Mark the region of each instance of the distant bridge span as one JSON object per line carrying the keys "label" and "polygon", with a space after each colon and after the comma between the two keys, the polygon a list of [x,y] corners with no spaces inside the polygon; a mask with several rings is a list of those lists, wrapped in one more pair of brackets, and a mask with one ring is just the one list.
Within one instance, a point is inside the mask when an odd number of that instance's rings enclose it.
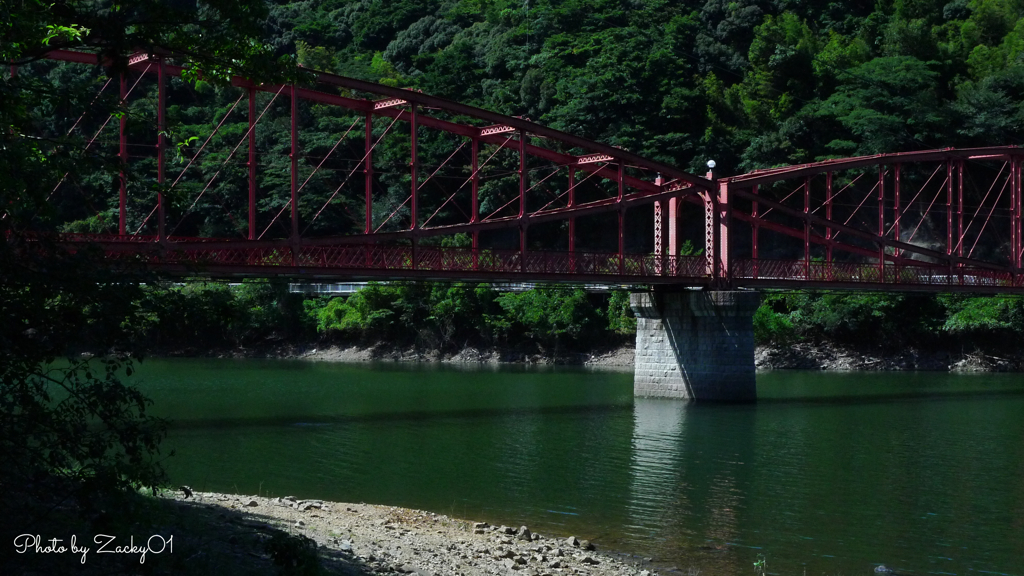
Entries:
{"label": "distant bridge span", "polygon": [[[136,261],[169,273],[226,277],[283,277],[306,280],[422,279],[686,286],[727,290],[756,287],[938,291],[1024,292],[1021,173],[1024,150],[1013,147],[937,150],[847,158],[759,171],[723,178],[697,176],[660,162],[533,123],[416,92],[319,72],[308,86],[261,84],[237,77],[231,83],[239,97],[234,106],[218,108],[217,129],[180,148],[181,162],[169,168],[169,109],[181,118],[201,94],[184,97],[179,83],[169,103],[168,87],[182,72],[181,61],[139,53],[130,58],[130,73],[107,84],[120,84],[119,99],[126,108],[147,98],[131,92],[141,83],[155,94],[155,121],[144,127],[133,113],[83,134],[91,147],[118,155],[126,168],[120,179],[116,227],[103,234],[60,233],[42,225],[37,234],[57,234],[64,246],[99,245],[111,261]],[[303,142],[300,119],[344,116],[333,146]],[[73,185],[61,180],[51,196],[71,213],[82,212]],[[218,133],[241,100],[248,100],[248,118],[239,131]],[[56,50],[48,56],[57,61],[98,66],[96,54]],[[195,219],[199,213],[212,222],[222,209],[232,221],[207,234]],[[287,126],[287,142],[265,142],[264,125]],[[465,233],[465,247],[451,247],[438,240]],[[277,190],[261,185],[272,171],[279,176]],[[394,198],[397,186],[408,186],[402,203]],[[309,193],[309,182],[333,194]],[[330,213],[339,226],[322,226]]]}

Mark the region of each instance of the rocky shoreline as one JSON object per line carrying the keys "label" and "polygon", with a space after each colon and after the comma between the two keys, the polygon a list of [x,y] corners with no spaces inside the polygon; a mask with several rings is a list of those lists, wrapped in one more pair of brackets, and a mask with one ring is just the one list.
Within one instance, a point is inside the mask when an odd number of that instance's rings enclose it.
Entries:
{"label": "rocky shoreline", "polygon": [[[629,344],[583,353],[548,354],[541,350],[528,351],[510,348],[484,348],[466,347],[454,353],[410,347],[397,347],[380,343],[372,345],[343,345],[331,344],[300,346],[283,344],[200,353],[192,349],[155,351],[154,356],[165,357],[275,358],[335,362],[431,362],[468,365],[478,364],[570,365],[631,371],[634,361],[634,347]],[[827,343],[817,344],[800,343],[788,346],[758,346],[755,351],[755,367],[760,370],[895,371],[990,372],[1024,372],[1024,353],[989,353],[977,351],[920,350],[911,348],[894,352],[842,347]]]}
{"label": "rocky shoreline", "polygon": [[437,362],[449,364],[489,364],[567,365],[632,368],[634,359],[634,348],[629,345],[586,353],[566,353],[550,355],[540,351],[525,352],[521,350],[494,348],[486,349],[467,347],[455,353],[444,354],[434,350],[423,350],[412,348],[396,348],[377,345],[372,347],[350,346],[331,346],[314,348],[291,357],[305,360],[343,362],[361,362],[380,361],[403,362]]}
{"label": "rocky shoreline", "polygon": [[236,517],[235,523],[269,534],[276,531],[302,536],[315,542],[321,562],[328,572],[359,575],[470,576],[514,575],[527,576],[589,575],[596,576],[650,576],[657,574],[644,559],[616,556],[597,550],[594,544],[574,537],[558,537],[536,534],[524,526],[516,528],[458,519],[435,513],[381,505],[327,502],[320,500],[300,500],[293,497],[276,498],[195,492],[187,500],[182,493],[167,496],[183,504],[224,510],[222,517]]}
{"label": "rocky shoreline", "polygon": [[1024,372],[1024,355],[1019,353],[994,355],[978,351],[928,351],[909,348],[898,352],[883,352],[867,349],[851,349],[828,344],[812,344],[800,343],[788,347],[760,346],[755,350],[755,365],[758,370],[770,370],[789,369],[841,371],[929,371],[952,372]]}
{"label": "rocky shoreline", "polygon": [[424,362],[450,364],[472,364],[571,365],[631,369],[634,361],[634,349],[632,345],[611,346],[586,352],[565,352],[551,353],[543,350],[508,347],[479,348],[467,346],[455,352],[443,352],[438,350],[411,346],[401,347],[385,343],[365,344],[355,344],[313,343],[309,344],[268,343],[254,346],[219,349],[171,348],[158,348],[145,351],[144,356],[162,358],[222,358],[289,359],[335,362]]}

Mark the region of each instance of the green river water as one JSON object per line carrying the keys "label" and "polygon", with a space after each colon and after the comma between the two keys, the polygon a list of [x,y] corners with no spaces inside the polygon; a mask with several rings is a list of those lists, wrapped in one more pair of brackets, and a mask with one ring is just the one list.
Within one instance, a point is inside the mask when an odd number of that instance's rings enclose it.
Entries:
{"label": "green river water", "polygon": [[154,400],[153,413],[174,420],[163,451],[177,451],[166,463],[173,481],[204,490],[399,505],[514,526],[525,525],[543,534],[588,537],[604,549],[654,558],[661,568],[700,569],[702,574],[749,575],[758,553],[766,556],[769,574],[867,576],[881,563],[903,574],[1024,574],[1024,376],[1017,374],[953,375],[938,373],[834,373],[783,371],[758,374],[758,404],[736,406],[632,398],[632,373],[571,368],[458,368],[422,365],[357,365],[277,360],[146,360],[133,380]]}

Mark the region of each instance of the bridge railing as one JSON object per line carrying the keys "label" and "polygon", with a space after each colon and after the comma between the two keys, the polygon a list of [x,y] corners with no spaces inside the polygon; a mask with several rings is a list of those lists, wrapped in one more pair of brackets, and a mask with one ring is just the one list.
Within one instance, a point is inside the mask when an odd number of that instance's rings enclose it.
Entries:
{"label": "bridge railing", "polygon": [[272,247],[218,247],[212,241],[209,247],[180,249],[152,244],[136,244],[111,248],[108,257],[120,259],[130,256],[140,258],[151,263],[204,266],[293,267],[333,270],[426,271],[539,275],[548,276],[617,276],[627,278],[645,278],[670,277],[702,282],[707,279],[707,266],[704,257],[676,257],[645,254],[626,254],[583,252],[528,252],[524,254],[516,250],[475,250],[467,248],[456,248],[371,245],[303,246],[295,251],[286,246]]}
{"label": "bridge railing", "polygon": [[1024,276],[1006,271],[974,267],[951,268],[947,266],[924,263],[917,265],[898,264],[887,262],[883,268],[876,263],[797,261],[792,260],[742,259],[733,262],[732,272],[735,279],[756,281],[766,284],[796,281],[833,284],[839,287],[848,284],[884,284],[896,286],[970,287],[989,288],[998,287],[1013,288],[1024,287]]}

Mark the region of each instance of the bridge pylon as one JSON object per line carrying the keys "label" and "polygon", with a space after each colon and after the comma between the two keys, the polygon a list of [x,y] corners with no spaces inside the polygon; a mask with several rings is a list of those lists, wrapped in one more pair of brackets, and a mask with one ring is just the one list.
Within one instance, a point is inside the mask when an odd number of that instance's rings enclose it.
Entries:
{"label": "bridge pylon", "polygon": [[634,392],[636,396],[724,402],[751,402],[756,400],[754,354],[753,315],[759,304],[759,294],[754,291],[716,290],[684,290],[632,293],[630,303],[637,317],[637,327],[634,378]]}

